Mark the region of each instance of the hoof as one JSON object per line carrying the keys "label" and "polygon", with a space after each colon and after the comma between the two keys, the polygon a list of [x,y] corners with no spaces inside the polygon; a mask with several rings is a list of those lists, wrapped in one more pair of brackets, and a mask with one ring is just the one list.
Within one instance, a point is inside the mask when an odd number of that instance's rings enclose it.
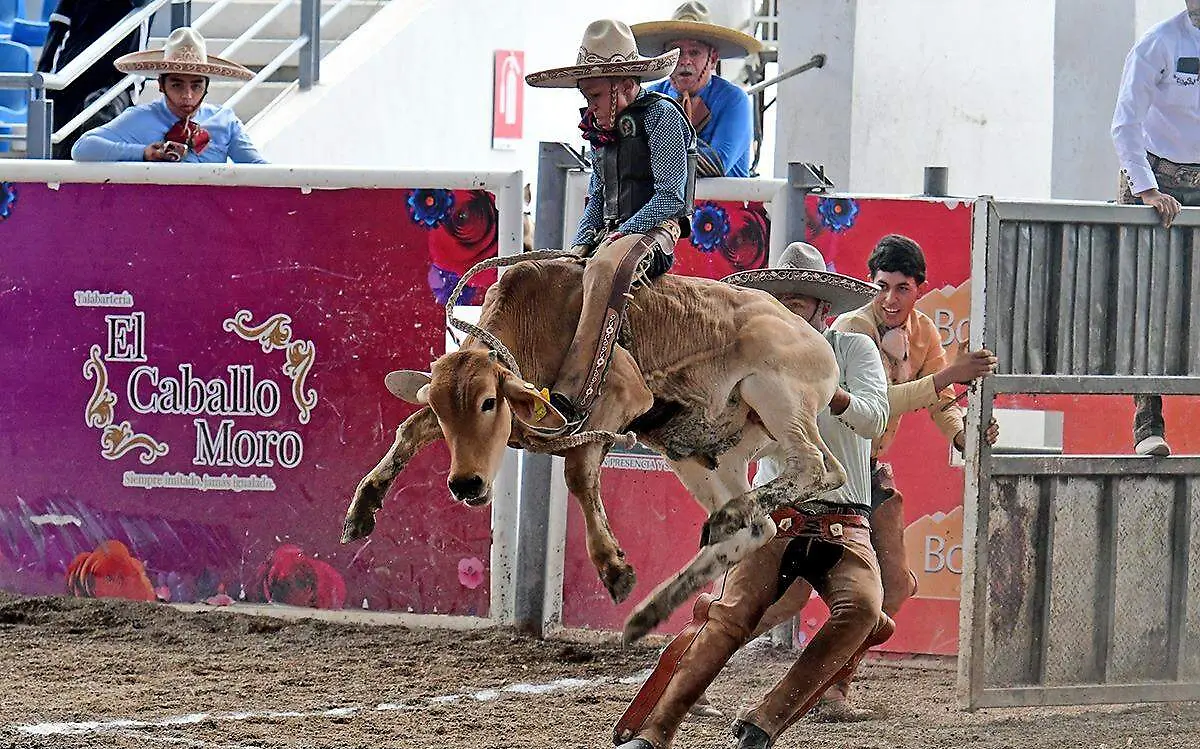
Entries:
{"label": "hoof", "polygon": [[352,542],[367,537],[375,529],[375,523],[374,512],[365,514],[365,517],[358,517],[347,515],[343,525],[341,540],[343,544]]}
{"label": "hoof", "polygon": [[630,565],[622,561],[610,566],[603,576],[603,582],[613,602],[618,604],[626,600],[636,585],[636,573]]}
{"label": "hoof", "polygon": [[702,529],[700,543],[701,547],[717,544],[729,538],[750,525],[753,519],[749,511],[730,502],[712,513],[705,522]]}

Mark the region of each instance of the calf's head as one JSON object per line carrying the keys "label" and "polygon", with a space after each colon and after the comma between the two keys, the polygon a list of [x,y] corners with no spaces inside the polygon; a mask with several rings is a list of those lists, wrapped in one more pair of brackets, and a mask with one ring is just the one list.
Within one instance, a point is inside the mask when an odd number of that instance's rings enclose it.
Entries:
{"label": "calf's head", "polygon": [[546,428],[560,427],[566,422],[561,415],[532,384],[523,381],[496,360],[494,353],[481,349],[464,349],[446,355],[435,361],[429,373],[406,370],[389,373],[384,382],[393,394],[408,402],[430,407],[437,418],[450,453],[450,470],[447,483],[452,496],[470,506],[482,506],[491,501],[494,481],[512,432],[514,418],[525,424]]}

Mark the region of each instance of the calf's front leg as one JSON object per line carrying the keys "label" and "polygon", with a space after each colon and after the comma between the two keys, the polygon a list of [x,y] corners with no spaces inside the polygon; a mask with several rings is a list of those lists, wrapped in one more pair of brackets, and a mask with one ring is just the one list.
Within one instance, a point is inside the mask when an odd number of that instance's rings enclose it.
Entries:
{"label": "calf's front leg", "polygon": [[610,528],[600,494],[600,467],[609,445],[592,443],[572,449],[565,453],[565,478],[569,490],[577,499],[585,520],[587,547],[589,556],[610,596],[616,604],[625,600],[632,591],[636,582],[636,575],[632,567],[624,559],[625,555]]}
{"label": "calf's front leg", "polygon": [[409,416],[397,429],[395,441],[373,470],[361,480],[350,503],[343,526],[342,544],[367,537],[375,528],[375,513],[381,508],[383,499],[392,482],[417,452],[443,436],[437,419],[431,408],[427,406]]}

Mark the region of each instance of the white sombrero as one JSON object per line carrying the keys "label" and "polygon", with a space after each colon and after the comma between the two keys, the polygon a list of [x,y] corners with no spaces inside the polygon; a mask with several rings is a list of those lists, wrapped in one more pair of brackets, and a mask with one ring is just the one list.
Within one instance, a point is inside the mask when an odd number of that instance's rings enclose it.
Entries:
{"label": "white sombrero", "polygon": [[529,74],[525,80],[532,87],[575,87],[580,80],[591,78],[616,77],[631,77],[643,80],[658,80],[669,75],[677,63],[679,51],[673,50],[656,57],[641,57],[633,34],[625,23],[605,19],[592,22],[585,30],[575,65],[550,69]]}
{"label": "white sombrero", "polygon": [[830,314],[835,316],[859,308],[871,300],[880,289],[874,284],[827,270],[825,262],[819,250],[807,243],[795,242],[787,247],[775,268],[743,271],[728,276],[722,280],[733,285],[764,290],[777,297],[784,294],[798,294],[828,301],[831,305]]}
{"label": "white sombrero", "polygon": [[763,45],[758,39],[742,32],[713,23],[707,5],[697,0],[691,0],[678,7],[670,20],[639,23],[631,26],[640,48],[653,54],[665,49],[669,43],[680,40],[696,40],[715,48],[720,59],[743,57],[760,52]]}
{"label": "white sombrero", "polygon": [[248,80],[253,77],[252,71],[234,62],[206,54],[206,41],[198,32],[189,27],[180,27],[171,33],[162,49],[137,52],[121,56],[113,63],[120,72],[148,75],[181,74],[227,79]]}

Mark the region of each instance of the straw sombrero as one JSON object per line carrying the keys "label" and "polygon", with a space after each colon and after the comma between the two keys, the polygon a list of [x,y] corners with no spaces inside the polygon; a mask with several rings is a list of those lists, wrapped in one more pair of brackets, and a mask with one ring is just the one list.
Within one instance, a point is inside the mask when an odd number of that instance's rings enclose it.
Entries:
{"label": "straw sombrero", "polygon": [[783,294],[798,294],[828,301],[831,305],[830,314],[835,316],[859,308],[871,300],[880,289],[874,284],[827,270],[825,262],[819,250],[807,243],[795,242],[786,248],[775,268],[743,271],[726,277],[722,280],[733,285],[764,290],[777,297]]}
{"label": "straw sombrero", "polygon": [[670,42],[686,39],[699,41],[716,49],[720,59],[742,57],[760,52],[763,46],[759,40],[747,34],[712,22],[709,10],[705,4],[696,0],[690,0],[676,9],[671,20],[639,23],[631,27],[640,48],[652,54],[665,50]]}
{"label": "straw sombrero", "polygon": [[137,52],[121,56],[113,64],[122,73],[135,73],[149,76],[175,73],[225,79],[250,80],[253,76],[252,71],[234,62],[206,54],[206,41],[198,32],[189,27],[180,27],[171,33],[162,49]]}
{"label": "straw sombrero", "polygon": [[673,50],[656,57],[643,57],[638,53],[636,41],[629,27],[622,22],[604,19],[592,22],[585,30],[575,65],[550,69],[526,75],[526,82],[532,87],[551,87],[564,88],[576,86],[580,80],[591,78],[614,77],[631,77],[649,81],[661,79],[667,76],[673,71],[679,56],[679,50]]}

